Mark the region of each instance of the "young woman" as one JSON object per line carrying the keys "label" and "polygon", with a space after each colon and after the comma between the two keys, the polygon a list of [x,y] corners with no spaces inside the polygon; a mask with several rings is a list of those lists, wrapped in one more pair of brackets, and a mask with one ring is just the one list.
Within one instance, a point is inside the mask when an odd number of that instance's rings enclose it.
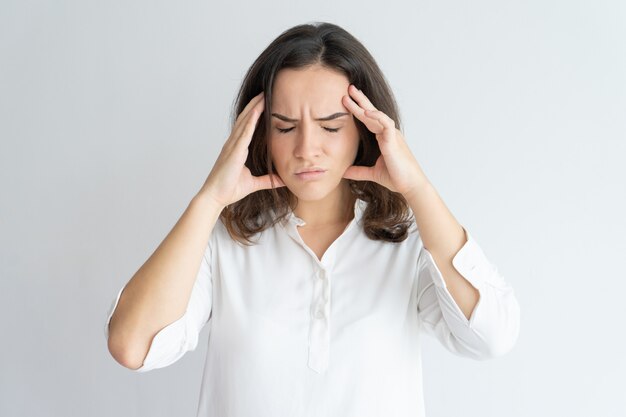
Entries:
{"label": "young woman", "polygon": [[359,41],[337,25],[325,23],[292,27],[274,40],[249,68],[239,92],[232,131],[203,186],[163,242],[119,293],[112,305],[105,328],[110,353],[121,364],[140,373],[169,365],[197,346],[199,333],[206,324],[210,329],[198,416],[420,416],[424,414],[421,380],[420,332],[434,334],[450,352],[479,360],[502,355],[513,348],[519,331],[519,307],[513,291],[485,256],[478,244],[450,213],[411,152],[400,129],[400,121],[394,96],[374,59]]}

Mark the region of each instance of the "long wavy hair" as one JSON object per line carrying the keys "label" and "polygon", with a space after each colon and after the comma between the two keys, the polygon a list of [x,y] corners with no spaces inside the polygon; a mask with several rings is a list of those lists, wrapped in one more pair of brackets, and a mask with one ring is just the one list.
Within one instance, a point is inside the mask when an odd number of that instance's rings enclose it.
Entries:
{"label": "long wavy hair", "polygon": [[[377,63],[360,41],[338,25],[325,22],[298,25],[285,31],[269,44],[247,71],[235,101],[231,118],[231,127],[250,100],[262,91],[265,92],[265,109],[272,109],[272,89],[278,72],[283,68],[302,69],[318,64],[342,73],[368,97],[374,106],[394,120],[397,128],[401,129],[400,116],[393,93]],[[407,202],[401,194],[393,192],[375,182],[348,180],[353,196],[368,203],[362,217],[364,230],[369,239],[399,242],[407,238],[413,220]],[[293,208],[290,204],[294,196],[285,186],[266,190],[259,190],[224,208],[220,216],[231,237],[244,244],[253,244],[252,237],[285,218]],[[245,164],[256,177],[275,172],[268,146],[271,123],[271,112],[265,110],[258,121],[248,149],[248,156]],[[354,165],[373,166],[381,153],[375,135],[359,120],[354,118],[359,134],[359,145]]]}

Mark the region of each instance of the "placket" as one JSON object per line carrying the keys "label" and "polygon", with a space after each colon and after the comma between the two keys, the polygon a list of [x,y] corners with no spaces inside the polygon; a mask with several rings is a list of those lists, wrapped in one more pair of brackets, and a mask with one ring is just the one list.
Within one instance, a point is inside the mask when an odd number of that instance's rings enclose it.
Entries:
{"label": "placket", "polygon": [[308,367],[317,373],[324,373],[328,367],[330,350],[331,275],[332,267],[335,257],[335,251],[332,244],[327,250],[320,261],[312,250],[305,244],[297,230],[297,226],[305,224],[303,220],[293,216],[289,220],[286,229],[291,238],[299,244],[307,251],[314,261],[313,292],[310,307]]}
{"label": "placket", "polygon": [[313,297],[311,304],[311,318],[309,332],[309,344],[308,367],[319,373],[323,373],[328,368],[330,344],[330,292],[331,284],[327,270],[323,268],[319,268],[316,273],[314,278]]}
{"label": "placket", "polygon": [[324,373],[327,369],[329,364],[330,346],[332,272],[336,257],[338,243],[355,225],[360,218],[363,210],[363,202],[356,200],[354,218],[343,232],[328,248],[320,261],[314,252],[305,244],[297,230],[298,226],[306,225],[304,221],[291,212],[286,220],[285,229],[293,240],[302,246],[313,259],[315,271],[313,278],[313,293],[310,308],[309,342],[308,363],[309,368],[318,373]]}

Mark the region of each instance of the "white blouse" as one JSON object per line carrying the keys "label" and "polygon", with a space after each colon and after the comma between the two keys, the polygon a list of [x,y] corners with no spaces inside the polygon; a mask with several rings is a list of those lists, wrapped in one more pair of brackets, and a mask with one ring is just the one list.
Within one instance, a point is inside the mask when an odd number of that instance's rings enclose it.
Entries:
{"label": "white blouse", "polygon": [[[507,284],[466,229],[467,241],[454,257],[453,265],[481,294],[469,321],[453,299],[431,254],[424,247],[416,226],[404,242],[396,243],[370,240],[364,233],[360,220],[367,202],[356,200],[354,218],[319,260],[298,234],[297,227],[305,223],[291,212],[287,219],[257,235],[258,245],[244,246],[231,239],[221,221],[217,221],[207,246],[184,316],[165,327],[156,334],[143,364],[136,372],[144,372],[170,365],[197,346],[199,333],[205,325],[209,326],[208,345],[197,416],[242,417],[315,417],[424,416],[420,340],[422,330],[433,335],[452,353],[476,359],[487,359],[505,354],[513,348],[519,333],[520,311],[512,286]],[[105,335],[108,340],[108,324],[122,292],[122,288],[111,306],[105,327]]]}

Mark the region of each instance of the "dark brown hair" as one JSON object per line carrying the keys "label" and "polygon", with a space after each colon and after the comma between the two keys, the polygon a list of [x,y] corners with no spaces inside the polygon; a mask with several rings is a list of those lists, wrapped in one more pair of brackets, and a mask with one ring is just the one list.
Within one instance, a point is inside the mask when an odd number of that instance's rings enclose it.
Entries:
{"label": "dark brown hair", "polygon": [[[391,89],[374,59],[361,42],[342,28],[334,24],[323,22],[311,24],[302,24],[286,30],[270,43],[247,71],[236,99],[231,119],[231,127],[250,100],[264,90],[265,109],[271,109],[273,85],[278,72],[285,68],[303,68],[320,65],[343,74],[367,96],[375,107],[394,120],[397,128],[401,129],[399,112]],[[413,220],[407,203],[403,196],[371,181],[357,181],[349,180],[350,188],[354,196],[368,203],[363,215],[363,226],[366,234],[370,239],[398,242],[406,239]],[[284,218],[292,208],[289,204],[291,193],[286,186],[269,190],[259,190],[228,206],[221,212],[220,217],[232,238],[246,244],[254,243],[250,238]],[[250,143],[246,165],[254,176],[275,173],[267,145],[271,123],[271,112],[265,110],[258,121]],[[354,118],[359,134],[359,145],[354,165],[373,166],[381,153],[375,135],[358,119]],[[274,217],[268,216],[271,208],[274,212]]]}

